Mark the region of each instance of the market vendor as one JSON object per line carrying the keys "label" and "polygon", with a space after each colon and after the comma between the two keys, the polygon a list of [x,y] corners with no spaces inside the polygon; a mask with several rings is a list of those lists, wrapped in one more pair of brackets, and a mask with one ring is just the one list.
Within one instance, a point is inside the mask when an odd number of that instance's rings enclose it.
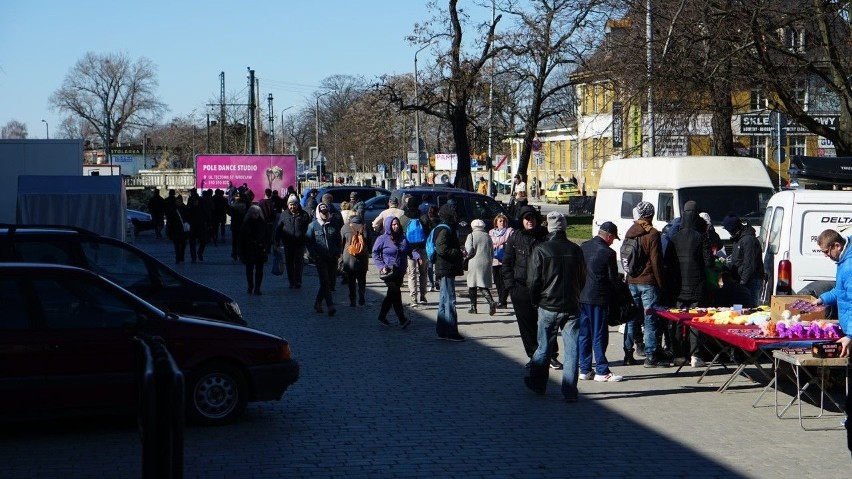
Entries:
{"label": "market vendor", "polygon": [[833,289],[822,294],[814,303],[816,304],[837,305],[839,321],[842,330],[845,336],[836,341],[842,345],[841,357],[848,357],[850,353],[850,343],[852,343],[852,307],[852,255],[849,251],[849,238],[843,238],[836,230],[826,229],[819,235],[817,242],[821,252],[837,263],[836,284]]}

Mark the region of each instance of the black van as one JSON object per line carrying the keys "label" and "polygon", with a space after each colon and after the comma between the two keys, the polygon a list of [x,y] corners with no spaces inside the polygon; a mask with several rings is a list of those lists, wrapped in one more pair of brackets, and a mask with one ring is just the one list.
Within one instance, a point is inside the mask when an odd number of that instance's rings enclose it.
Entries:
{"label": "black van", "polygon": [[247,325],[237,303],[225,294],[195,282],[179,274],[146,253],[124,242],[79,228],[59,226],[15,225],[0,225],[0,262],[24,262],[65,264],[93,271],[105,277],[162,310],[182,315],[202,317],[243,325]]}

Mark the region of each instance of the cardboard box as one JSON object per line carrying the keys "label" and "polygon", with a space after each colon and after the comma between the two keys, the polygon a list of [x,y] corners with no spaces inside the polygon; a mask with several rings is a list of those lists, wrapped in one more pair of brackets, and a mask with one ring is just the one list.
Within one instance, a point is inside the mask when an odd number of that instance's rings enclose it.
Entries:
{"label": "cardboard box", "polygon": [[800,315],[800,321],[809,321],[825,319],[826,314],[825,310],[803,313],[796,309],[792,309],[788,306],[798,300],[804,300],[810,302],[815,300],[815,297],[808,295],[779,295],[771,297],[770,312],[771,319],[776,320],[782,319],[782,315],[785,310],[789,310],[793,316]]}

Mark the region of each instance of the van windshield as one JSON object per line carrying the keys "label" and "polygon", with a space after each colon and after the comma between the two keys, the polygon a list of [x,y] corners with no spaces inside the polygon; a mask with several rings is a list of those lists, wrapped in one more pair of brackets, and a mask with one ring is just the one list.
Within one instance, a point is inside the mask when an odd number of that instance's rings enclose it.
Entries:
{"label": "van windshield", "polygon": [[767,188],[740,186],[714,186],[710,187],[702,187],[684,188],[679,190],[679,202],[681,210],[686,202],[692,200],[696,202],[700,210],[708,213],[715,224],[719,224],[726,215],[732,212],[736,214],[741,218],[747,220],[750,225],[756,226],[760,224],[769,200],[774,192],[771,188]]}

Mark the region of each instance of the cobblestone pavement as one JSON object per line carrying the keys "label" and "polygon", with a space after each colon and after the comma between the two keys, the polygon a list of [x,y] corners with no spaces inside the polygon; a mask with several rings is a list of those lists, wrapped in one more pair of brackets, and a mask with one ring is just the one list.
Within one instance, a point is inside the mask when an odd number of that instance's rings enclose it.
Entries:
{"label": "cobblestone pavement", "polygon": [[[266,274],[262,296],[246,296],[243,265],[231,261],[229,246],[208,247],[204,263],[176,265],[177,271],[237,298],[250,325],[288,338],[302,367],[302,377],[279,401],[249,405],[246,415],[231,426],[185,430],[185,476],[208,478],[319,478],[331,477],[394,478],[420,477],[509,478],[543,477],[560,478],[759,478],[844,477],[851,462],[843,430],[804,432],[796,420],[774,418],[771,394],[751,408],[762,387],[740,379],[724,395],[715,391],[725,375],[720,372],[698,385],[696,371],[688,366],[677,376],[672,370],[621,366],[621,335],[611,330],[609,353],[614,372],[626,376],[624,383],[580,382],[580,402],[571,404],[561,401],[558,373],[553,371],[546,396],[535,396],[523,386],[525,358],[511,310],[500,310],[496,316],[467,314],[467,299],[459,298],[460,331],[469,341],[458,344],[435,339],[436,293],[429,293],[427,307],[408,311],[414,323],[406,330],[382,327],[376,320],[383,285],[371,270],[367,306],[349,307],[344,286],[337,285],[338,314],[333,318],[311,310],[316,290],[316,273],[308,266],[303,290],[287,289],[282,278]],[[140,443],[132,418],[104,418],[47,424],[3,425],[0,434],[0,478],[76,477],[117,478],[141,476]],[[172,265],[171,244],[145,233],[136,245]],[[819,423],[839,427],[839,416]]]}

